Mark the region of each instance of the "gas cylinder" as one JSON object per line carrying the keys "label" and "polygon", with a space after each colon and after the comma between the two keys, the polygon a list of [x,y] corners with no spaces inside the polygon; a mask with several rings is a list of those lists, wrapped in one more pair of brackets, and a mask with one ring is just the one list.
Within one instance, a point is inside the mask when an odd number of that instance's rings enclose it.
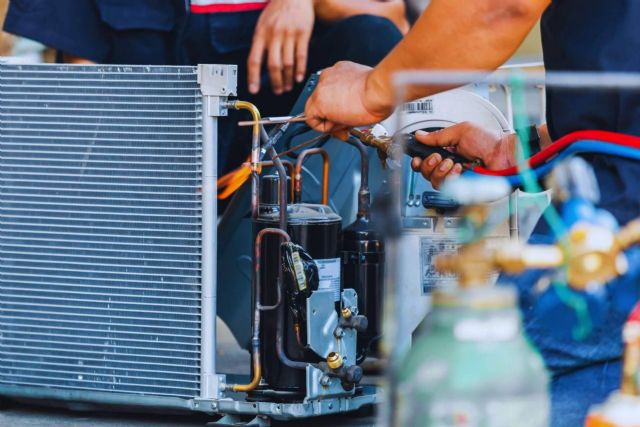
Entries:
{"label": "gas cylinder", "polygon": [[399,373],[398,401],[398,425],[409,427],[436,426],[547,427],[549,412],[548,377],[542,359],[522,333],[520,314],[516,306],[516,293],[511,287],[458,288],[438,290],[433,293],[433,310],[420,326],[418,336]]}
{"label": "gas cylinder", "polygon": [[623,358],[623,373],[620,390],[613,393],[603,404],[592,408],[586,420],[585,427],[640,427],[640,303],[633,310],[623,328],[623,339],[625,346]]}

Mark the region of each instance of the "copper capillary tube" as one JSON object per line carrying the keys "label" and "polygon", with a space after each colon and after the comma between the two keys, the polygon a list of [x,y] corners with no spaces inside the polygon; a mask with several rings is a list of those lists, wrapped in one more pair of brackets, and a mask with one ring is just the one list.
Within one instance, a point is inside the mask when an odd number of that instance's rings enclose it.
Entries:
{"label": "copper capillary tube", "polygon": [[301,203],[302,193],[302,166],[305,159],[310,156],[317,154],[323,156],[323,167],[322,190],[322,204],[327,205],[329,200],[329,157],[327,151],[321,148],[313,148],[301,152],[296,162],[294,188],[295,188],[294,195],[294,203]]}

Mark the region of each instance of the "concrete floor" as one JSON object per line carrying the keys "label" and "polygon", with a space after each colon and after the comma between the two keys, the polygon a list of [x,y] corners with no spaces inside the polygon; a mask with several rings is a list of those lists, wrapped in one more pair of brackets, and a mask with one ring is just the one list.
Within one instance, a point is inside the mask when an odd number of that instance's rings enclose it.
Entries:
{"label": "concrete floor", "polygon": [[[20,405],[11,409],[0,410],[0,427],[148,427],[203,427],[210,421],[215,419],[198,416],[137,415],[127,414],[75,412],[71,411]],[[273,427],[280,426],[338,427],[345,426],[374,427],[374,417],[328,417],[323,419],[309,420],[300,420],[288,423],[273,423]]]}
{"label": "concrete floor", "polygon": [[[0,409],[0,427],[175,427],[202,427],[215,418],[198,415],[139,415],[127,413],[101,412],[80,412],[63,409],[34,406],[20,403],[12,403],[6,408]],[[247,352],[241,349],[229,331],[223,323],[218,321],[217,325],[219,341],[218,350],[218,366],[221,372],[232,374],[248,374],[250,358]],[[288,423],[273,423],[273,426],[311,426],[315,427],[374,426],[374,416],[364,416],[348,416],[330,417],[314,420],[300,420]]]}

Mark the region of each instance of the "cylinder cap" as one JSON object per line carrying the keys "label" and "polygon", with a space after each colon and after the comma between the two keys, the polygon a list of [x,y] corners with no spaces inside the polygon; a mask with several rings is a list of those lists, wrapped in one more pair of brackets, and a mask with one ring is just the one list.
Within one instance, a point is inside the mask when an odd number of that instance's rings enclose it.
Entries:
{"label": "cylinder cap", "polygon": [[[279,204],[279,176],[275,175],[266,175],[261,178],[260,183],[260,203],[267,205],[275,205]],[[287,176],[287,204],[289,201],[289,197],[291,193],[291,178]]]}

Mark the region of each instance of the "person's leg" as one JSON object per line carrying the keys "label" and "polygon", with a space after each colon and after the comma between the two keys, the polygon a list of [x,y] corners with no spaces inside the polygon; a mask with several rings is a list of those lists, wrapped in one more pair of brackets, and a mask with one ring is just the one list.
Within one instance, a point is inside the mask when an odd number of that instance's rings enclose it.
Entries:
{"label": "person's leg", "polygon": [[370,15],[357,15],[338,22],[330,26],[311,42],[309,60],[309,70],[313,72],[329,67],[340,61],[350,61],[370,66],[374,66],[384,58],[403,37],[397,27],[389,19]]}
{"label": "person's leg", "polygon": [[579,427],[584,425],[585,418],[591,406],[602,402],[619,386],[621,374],[621,361],[613,361],[594,365],[565,374],[554,376],[551,386],[551,427]]}

